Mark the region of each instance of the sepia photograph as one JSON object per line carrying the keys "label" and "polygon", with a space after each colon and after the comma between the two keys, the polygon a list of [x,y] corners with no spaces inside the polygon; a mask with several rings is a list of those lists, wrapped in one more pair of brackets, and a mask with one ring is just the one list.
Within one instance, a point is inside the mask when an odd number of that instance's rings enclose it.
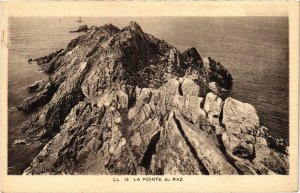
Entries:
{"label": "sepia photograph", "polygon": [[126,175],[125,181],[160,181],[172,175],[171,181],[187,181],[183,176],[251,176],[256,175],[289,176],[291,171],[290,155],[291,137],[291,91],[290,78],[291,65],[290,14],[270,15],[215,16],[195,15],[178,16],[174,15],[150,16],[90,16],[78,13],[77,15],[67,16],[7,16],[7,155],[6,176],[13,176],[107,176],[117,176],[110,181],[119,181]]}
{"label": "sepia photograph", "polygon": [[288,83],[289,77],[288,17],[254,17],[216,18],[194,17],[128,18],[49,18],[31,17],[29,18],[9,18],[9,126],[9,173],[14,174],[151,174],[157,175],[172,174],[198,175],[273,174],[288,174]]}

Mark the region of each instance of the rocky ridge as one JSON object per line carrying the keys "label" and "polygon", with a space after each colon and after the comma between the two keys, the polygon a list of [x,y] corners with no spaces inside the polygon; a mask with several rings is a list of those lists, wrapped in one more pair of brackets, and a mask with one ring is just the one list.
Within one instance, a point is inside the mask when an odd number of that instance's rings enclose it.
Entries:
{"label": "rocky ridge", "polygon": [[77,30],[71,31],[70,32],[70,33],[74,33],[87,32],[89,29],[87,25],[83,25],[79,26]]}
{"label": "rocky ridge", "polygon": [[41,58],[35,59],[43,71],[49,74],[49,80],[37,82],[27,88],[31,92],[36,92],[35,96],[23,101],[18,108],[28,112],[39,106],[42,110],[21,126],[22,131],[29,137],[42,142],[46,145],[23,174],[150,174],[154,175],[171,174],[205,175],[236,174],[288,174],[289,169],[288,156],[288,149],[285,143],[270,136],[267,128],[260,124],[255,108],[251,105],[226,96],[232,85],[232,77],[228,70],[218,62],[209,57],[203,59],[195,48],[188,49],[182,53],[173,46],[144,32],[137,23],[131,22],[127,27],[120,29],[110,24],[99,27],[93,27],[85,34],[71,41],[66,48]]}

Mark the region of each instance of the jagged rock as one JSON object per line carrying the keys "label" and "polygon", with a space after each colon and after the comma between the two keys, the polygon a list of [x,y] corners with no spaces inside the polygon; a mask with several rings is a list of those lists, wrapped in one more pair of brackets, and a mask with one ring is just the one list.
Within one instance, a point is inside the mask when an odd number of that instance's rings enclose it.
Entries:
{"label": "jagged rock", "polygon": [[184,107],[182,111],[182,114],[195,124],[196,124],[200,116],[201,117],[205,117],[205,111],[202,109],[201,108],[203,102],[203,98],[194,96],[186,96],[185,99]]}
{"label": "jagged rock", "polygon": [[201,78],[197,78],[199,79],[194,80],[197,85],[198,85],[199,89],[199,96],[201,97],[205,97],[208,92],[209,92],[209,88],[207,82]]}
{"label": "jagged rock", "polygon": [[228,70],[218,62],[213,59],[209,57],[203,59],[203,64],[206,71],[207,77],[208,78],[210,82],[216,82],[221,86],[226,89],[230,89],[233,83],[232,81],[232,77]]}
{"label": "jagged rock", "polygon": [[216,125],[215,128],[215,132],[217,136],[221,136],[225,131],[226,130],[222,127],[218,125]]}
{"label": "jagged rock", "polygon": [[172,79],[170,80],[160,88],[166,91],[165,92],[169,94],[171,96],[177,94],[183,96],[182,90],[180,88],[180,84],[179,80],[175,79]]}
{"label": "jagged rock", "polygon": [[70,31],[70,33],[76,33],[83,32],[87,32],[89,29],[87,25],[82,25],[81,27],[80,25],[78,29],[74,31]]}
{"label": "jagged rock", "polygon": [[257,174],[262,175],[276,175],[277,173],[269,169],[262,163],[256,160],[252,161],[255,168]]}
{"label": "jagged rock", "polygon": [[287,153],[286,149],[287,145],[285,141],[282,139],[276,139],[273,137],[269,135],[268,135],[267,139],[267,143],[270,148],[274,149],[279,152],[287,154],[285,153]]}
{"label": "jagged rock", "polygon": [[[260,149],[256,156],[256,146],[261,145],[253,141],[255,133],[241,132],[247,130],[257,130],[259,123],[255,118],[256,113],[253,107],[230,98],[225,100],[224,108],[221,97],[209,92],[208,84],[213,81],[220,85],[221,89],[229,89],[233,83],[230,73],[219,63],[209,58],[203,61],[195,48],[189,49],[181,54],[175,47],[144,32],[136,22],[130,22],[129,26],[119,29],[111,24],[98,27],[93,27],[86,33],[71,41],[66,48],[42,58],[37,59],[38,63],[45,72],[49,74],[49,84],[55,86],[55,90],[38,113],[22,125],[22,131],[31,139],[38,139],[45,145],[23,174],[86,174],[109,175],[139,175],[184,174],[191,175],[224,174],[273,174],[286,172],[288,168],[286,155],[277,152],[280,143],[269,140],[268,145],[275,149]],[[275,162],[283,161],[277,166],[267,162],[275,156]],[[46,86],[35,94],[36,99],[45,90]],[[230,133],[238,133],[237,137]],[[264,150],[267,155],[261,155]],[[286,163],[285,169],[282,164]]]}
{"label": "jagged rock", "polygon": [[38,65],[40,65],[48,63],[53,59],[58,57],[56,56],[60,56],[64,50],[65,49],[61,49],[57,51],[48,55],[48,56],[41,57],[36,59],[29,59],[28,62],[29,63],[33,62],[31,61],[36,61]]}
{"label": "jagged rock", "polygon": [[225,97],[227,91],[221,88],[218,84],[219,83],[214,82],[210,82],[208,86],[209,87],[209,91],[222,98]]}
{"label": "jagged rock", "polygon": [[190,96],[194,96],[198,97],[200,92],[199,86],[198,85],[197,86],[195,82],[190,79],[184,79],[182,84],[181,87],[181,91],[183,96],[190,95]]}
{"label": "jagged rock", "polygon": [[270,170],[279,174],[288,174],[288,166],[286,162],[279,156],[279,153],[277,153],[266,146],[261,144],[256,144],[255,147],[255,152],[256,156],[253,162],[257,164],[261,163],[262,164],[267,168]]}
{"label": "jagged rock", "polygon": [[41,106],[47,103],[52,97],[57,90],[58,86],[48,81],[43,81],[39,82],[36,82],[34,86],[35,91],[38,92],[35,96],[27,98],[19,104],[18,104],[17,108],[25,112],[29,112],[32,111],[40,106]]}
{"label": "jagged rock", "polygon": [[25,145],[29,145],[29,143],[25,140],[21,139],[17,139],[17,141],[16,139],[12,145],[13,146]]}
{"label": "jagged rock", "polygon": [[194,69],[201,69],[203,67],[203,63],[200,55],[196,49],[196,48],[192,47],[194,48],[190,48],[183,52],[182,55],[183,62],[189,67],[192,67]]}
{"label": "jagged rock", "polygon": [[206,111],[208,118],[209,122],[213,125],[218,125],[220,124],[219,119],[222,108],[223,103],[221,98],[216,95],[212,93],[208,93],[206,96],[204,106],[204,110]]}
{"label": "jagged rock", "polygon": [[201,56],[200,55],[194,47],[188,49],[182,53],[182,57],[183,63],[182,67],[187,70],[185,72],[185,77],[187,77],[191,79],[199,81],[206,82],[206,84],[200,84],[205,86],[206,89],[205,94],[208,92],[208,83],[212,82],[216,82],[217,84],[222,86],[218,92],[214,92],[216,91],[215,84],[211,85],[211,91],[218,95],[222,96],[226,90],[230,89],[232,85],[232,79],[231,75],[228,70],[223,67],[219,62],[217,62],[209,57],[202,60]]}
{"label": "jagged rock", "polygon": [[152,173],[157,174],[169,175],[184,174],[207,174],[203,171],[201,171],[199,164],[196,157],[194,156],[185,140],[185,138],[181,135],[180,131],[172,117],[171,115],[167,121],[166,121],[164,129],[162,131],[161,137],[162,139],[158,142],[157,146],[157,150],[156,154],[152,168]]}
{"label": "jagged rock", "polygon": [[186,138],[190,142],[192,150],[195,151],[199,161],[199,165],[203,165],[202,171],[206,171],[203,173],[212,174],[237,174],[237,172],[231,164],[229,164],[225,157],[217,146],[213,142],[213,140],[208,137],[206,137],[205,133],[200,130],[195,129],[192,125],[190,125],[179,118],[175,118],[175,121],[178,127]]}
{"label": "jagged rock", "polygon": [[232,134],[223,133],[222,136],[222,141],[224,145],[225,143],[226,151],[231,153],[232,154],[241,158],[248,158],[252,156],[254,152],[253,145],[251,144],[247,144],[245,141],[238,138]]}
{"label": "jagged rock", "polygon": [[63,123],[65,118],[69,113],[74,106],[80,101],[82,101],[84,97],[80,88],[80,83],[83,79],[86,72],[86,68],[82,70],[77,68],[69,72],[74,74],[67,80],[61,84],[53,96],[50,101],[43,110],[22,124],[21,129],[25,132],[31,136],[34,136],[41,139],[48,138],[52,138],[56,134],[60,127]]}
{"label": "jagged rock", "polygon": [[42,79],[42,80],[37,81],[30,85],[25,88],[30,92],[40,92],[45,86],[48,82],[48,81]]}
{"label": "jagged rock", "polygon": [[222,122],[225,126],[226,130],[230,133],[238,134],[242,132],[243,133],[249,133],[256,132],[259,127],[259,119],[256,112],[255,108],[251,105],[247,103],[243,103],[230,97],[228,97],[225,101],[223,108],[223,117]]}
{"label": "jagged rock", "polygon": [[175,95],[173,99],[172,105],[173,107],[174,108],[182,113],[186,119],[196,124],[199,118],[201,117],[205,117],[206,115],[204,110],[202,109],[201,108],[203,102],[203,98],[195,96],[187,95],[184,97],[179,95]]}
{"label": "jagged rock", "polygon": [[258,130],[256,134],[256,136],[261,137],[267,137],[268,135],[268,131],[269,129],[264,126],[261,126]]}
{"label": "jagged rock", "polygon": [[261,144],[267,146],[267,140],[265,138],[261,137],[256,137],[256,142],[257,144]]}
{"label": "jagged rock", "polygon": [[127,109],[129,104],[129,96],[123,91],[121,90],[117,92],[116,95],[116,99],[120,108],[122,108]]}
{"label": "jagged rock", "polygon": [[255,137],[252,135],[251,135],[244,133],[239,133],[237,136],[238,138],[248,143],[254,144],[256,141]]}
{"label": "jagged rock", "polygon": [[226,151],[226,153],[230,160],[232,160],[232,164],[238,169],[239,173],[246,174],[257,174],[254,165],[247,159],[243,159],[239,157],[239,156],[247,158],[252,157],[253,151],[253,147],[251,146],[246,146],[249,144],[247,144],[242,141],[238,139],[232,134],[228,134],[227,132],[223,132],[221,137],[222,143],[223,144]]}

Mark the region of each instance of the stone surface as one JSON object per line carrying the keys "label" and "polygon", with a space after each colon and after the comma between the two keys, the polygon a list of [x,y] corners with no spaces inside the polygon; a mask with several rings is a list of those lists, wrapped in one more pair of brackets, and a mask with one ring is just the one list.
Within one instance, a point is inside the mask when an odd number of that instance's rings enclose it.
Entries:
{"label": "stone surface", "polygon": [[261,137],[256,137],[256,142],[257,144],[261,144],[267,146],[267,140],[265,138]]}
{"label": "stone surface", "polygon": [[31,92],[37,92],[36,95],[33,96],[26,99],[20,103],[18,104],[17,108],[22,111],[27,112],[29,112],[37,109],[37,107],[42,106],[51,100],[52,96],[54,95],[57,90],[58,86],[48,81],[43,81],[45,80],[34,83],[34,84],[29,86],[30,93]]}
{"label": "stone surface", "polygon": [[199,91],[199,86],[197,85],[196,84],[193,80],[189,79],[184,79],[182,85],[181,84],[182,95],[184,96],[191,95],[189,96],[194,96],[198,97],[199,95],[200,89]]}
{"label": "stone surface", "polygon": [[223,132],[224,134],[225,130],[223,127],[216,125],[215,127],[215,131],[216,135],[220,136],[219,135],[221,136]]}
{"label": "stone surface", "polygon": [[287,162],[283,159],[282,158],[279,153],[277,153],[266,146],[262,144],[256,144],[255,147],[256,156],[253,162],[259,164],[257,163],[262,163],[264,166],[270,170],[279,174],[288,174],[288,166]]}
{"label": "stone surface", "polygon": [[250,135],[245,133],[241,133],[237,135],[238,138],[248,143],[254,144],[256,141],[255,137],[252,135]]}
{"label": "stone surface", "polygon": [[256,134],[256,136],[261,137],[267,137],[268,135],[268,131],[269,129],[264,126],[261,126],[258,130]]}
{"label": "stone surface", "polygon": [[43,80],[44,79],[37,81],[30,85],[25,88],[30,92],[40,92],[45,86],[49,81]]}
{"label": "stone surface", "polygon": [[203,102],[203,98],[195,96],[192,96],[188,95],[184,97],[179,95],[175,95],[173,99],[172,104],[173,108],[174,108],[182,113],[186,119],[195,124],[196,124],[200,117],[205,117],[206,115],[204,110],[200,108]]}
{"label": "stone surface", "polygon": [[252,133],[257,131],[260,125],[258,116],[257,115],[255,108],[251,105],[247,103],[244,103],[230,97],[228,97],[225,101],[223,108],[223,117],[222,122],[225,126],[226,130],[230,133],[238,134],[242,132],[243,133]]}
{"label": "stone surface", "polygon": [[214,82],[210,82],[209,84],[209,88],[210,92],[214,93],[216,95],[221,96],[219,97],[223,96],[221,89],[221,87],[217,84],[219,83]]}
{"label": "stone surface", "polygon": [[248,144],[244,141],[238,138],[234,135],[233,134],[223,133],[222,136],[222,141],[225,146],[226,150],[226,151],[235,156],[237,156],[241,158],[248,158],[252,156],[253,156],[254,151],[253,146],[252,144]]}
{"label": "stone surface", "polygon": [[220,114],[222,110],[222,107],[223,103],[221,98],[216,95],[212,93],[208,93],[206,96],[204,106],[204,110],[206,111],[208,118],[209,122],[213,125],[218,125],[220,124],[219,120]]}
{"label": "stone surface", "polygon": [[196,48],[192,47],[194,48],[190,48],[183,52],[182,55],[183,60],[186,65],[194,68],[195,69],[200,69],[204,66],[203,65],[202,59],[200,55],[196,49]]}
{"label": "stone surface", "polygon": [[221,174],[228,175],[237,174],[237,172],[231,164],[229,164],[227,160],[223,154],[210,137],[206,136],[204,132],[196,129],[191,125],[179,118],[174,118],[176,123],[178,127],[186,138],[190,143],[193,148],[191,150],[195,151],[197,156],[200,163],[199,165],[203,165],[202,171],[203,170],[204,170],[209,174],[218,174],[223,175]]}
{"label": "stone surface", "polygon": [[[225,132],[223,132],[221,137],[222,143],[226,151],[226,154],[228,158],[235,167],[239,172],[241,174],[248,174],[246,175],[253,174],[257,174],[256,169],[249,159],[252,157],[253,147],[247,147],[245,143],[239,139],[237,138],[232,134]],[[240,151],[235,151],[237,147],[238,150],[243,150],[242,152]],[[245,157],[247,159],[241,159]],[[251,157],[247,157],[250,156],[251,156]]]}

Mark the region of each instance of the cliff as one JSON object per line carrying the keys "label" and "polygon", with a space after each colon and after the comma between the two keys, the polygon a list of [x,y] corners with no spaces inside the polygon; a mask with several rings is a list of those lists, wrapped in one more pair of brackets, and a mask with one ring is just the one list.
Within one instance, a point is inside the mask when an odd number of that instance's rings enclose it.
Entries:
{"label": "cliff", "polygon": [[194,47],[181,53],[173,46],[144,32],[137,23],[131,22],[127,27],[120,29],[110,24],[99,27],[93,27],[85,34],[71,41],[66,48],[41,58],[34,59],[44,72],[49,74],[49,80],[37,82],[27,88],[31,92],[36,92],[35,96],[25,100],[19,106],[19,110],[30,111],[38,107],[42,109],[37,114],[21,125],[21,129],[29,137],[45,144],[42,150],[23,174],[188,174],[206,175],[213,174],[288,174],[288,150],[285,144],[269,135],[267,128],[261,125],[255,109],[252,105],[227,97],[227,91],[232,87],[232,76],[225,67],[210,57],[203,59]]}

